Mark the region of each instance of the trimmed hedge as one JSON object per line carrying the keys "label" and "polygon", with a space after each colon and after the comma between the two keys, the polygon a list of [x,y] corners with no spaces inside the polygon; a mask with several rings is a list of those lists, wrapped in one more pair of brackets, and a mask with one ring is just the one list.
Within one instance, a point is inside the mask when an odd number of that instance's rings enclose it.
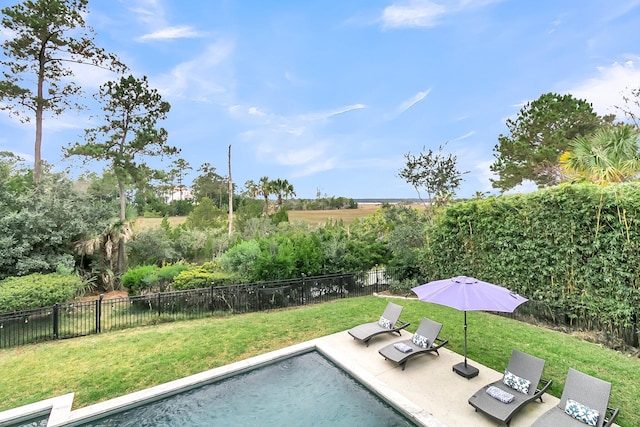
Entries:
{"label": "trimmed hedge", "polygon": [[558,323],[573,324],[579,322],[584,326],[619,335],[626,334],[625,341],[637,346],[637,324],[640,311],[640,183],[627,183],[604,187],[587,184],[563,185],[524,195],[503,196],[451,205],[436,220],[429,232],[427,245],[422,253],[422,273],[429,280],[460,275],[465,275],[505,286],[532,300],[522,307],[538,317]]}
{"label": "trimmed hedge", "polygon": [[75,274],[69,275],[56,273],[48,274],[35,273],[30,275],[15,277],[11,277],[0,281],[0,312],[4,312],[29,309],[50,306],[60,302],[68,301],[77,296],[83,290],[84,285],[81,279]]}

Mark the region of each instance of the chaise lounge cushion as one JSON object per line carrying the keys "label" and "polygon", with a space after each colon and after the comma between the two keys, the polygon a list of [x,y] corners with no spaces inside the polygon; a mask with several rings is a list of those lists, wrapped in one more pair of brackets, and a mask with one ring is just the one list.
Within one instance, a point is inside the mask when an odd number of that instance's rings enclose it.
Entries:
{"label": "chaise lounge cushion", "polygon": [[429,342],[428,338],[421,335],[417,333],[416,332],[412,338],[412,342],[418,346],[425,349],[429,348]]}
{"label": "chaise lounge cushion", "polygon": [[383,328],[391,330],[393,327],[394,326],[392,322],[388,319],[387,319],[383,316],[381,316],[378,322],[378,325]]}
{"label": "chaise lounge cushion", "polygon": [[514,374],[507,370],[505,371],[503,379],[503,383],[511,388],[524,394],[528,394],[529,388],[531,384],[531,381],[520,377]]}
{"label": "chaise lounge cushion", "polygon": [[564,412],[569,415],[578,420],[588,425],[592,426],[596,426],[599,417],[599,413],[598,411],[569,398],[568,397],[566,404]]}

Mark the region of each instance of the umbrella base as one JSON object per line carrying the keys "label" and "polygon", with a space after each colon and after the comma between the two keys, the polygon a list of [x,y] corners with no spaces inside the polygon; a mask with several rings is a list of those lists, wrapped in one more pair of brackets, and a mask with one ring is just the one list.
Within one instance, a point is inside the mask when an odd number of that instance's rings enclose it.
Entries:
{"label": "umbrella base", "polygon": [[464,361],[453,366],[453,371],[462,376],[468,379],[470,379],[478,375],[479,371],[478,369],[470,365],[464,363]]}

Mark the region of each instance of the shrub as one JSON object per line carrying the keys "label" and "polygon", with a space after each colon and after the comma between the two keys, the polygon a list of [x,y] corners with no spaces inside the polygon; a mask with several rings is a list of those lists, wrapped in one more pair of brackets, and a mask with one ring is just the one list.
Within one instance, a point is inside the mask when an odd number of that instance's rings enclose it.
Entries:
{"label": "shrub", "polygon": [[157,273],[158,267],[155,265],[144,265],[130,269],[122,276],[121,280],[124,287],[128,289],[130,293],[139,294],[151,284],[149,278]]}
{"label": "shrub", "polygon": [[190,269],[188,265],[181,263],[177,263],[164,266],[160,268],[154,265],[141,266],[128,270],[122,278],[122,283],[132,294],[141,294],[147,292],[164,292],[169,288],[175,276],[184,271]]}
{"label": "shrub", "polygon": [[237,275],[248,280],[252,277],[255,264],[260,256],[260,247],[256,240],[250,240],[248,241],[244,241],[226,251],[220,258],[220,264],[223,270]]}
{"label": "shrub", "polygon": [[81,279],[75,274],[60,274],[58,273],[46,274],[35,273],[30,275],[17,277],[11,277],[0,281],[0,312],[37,308],[49,306],[71,300],[83,290],[84,285]]}
{"label": "shrub", "polygon": [[218,286],[223,285],[234,284],[239,282],[237,275],[226,273],[219,270],[212,270],[212,263],[205,263],[204,265],[191,269],[180,272],[177,276],[175,276],[172,285],[172,290],[181,290],[202,288],[214,285]]}
{"label": "shrub", "polygon": [[417,286],[418,284],[415,279],[403,279],[401,280],[396,280],[392,281],[389,285],[389,292],[394,295],[400,295],[404,296],[411,295],[416,296],[412,292],[412,288]]}
{"label": "shrub", "polygon": [[168,232],[162,228],[150,228],[139,232],[135,234],[134,239],[127,242],[126,247],[130,265],[142,265],[159,264],[166,261],[172,261],[177,260],[179,256],[171,244],[173,244]]}

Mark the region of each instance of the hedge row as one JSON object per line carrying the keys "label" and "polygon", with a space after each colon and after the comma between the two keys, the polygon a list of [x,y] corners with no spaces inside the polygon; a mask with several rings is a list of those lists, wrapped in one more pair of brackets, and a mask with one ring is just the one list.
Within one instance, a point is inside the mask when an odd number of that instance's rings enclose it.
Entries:
{"label": "hedge row", "polygon": [[70,300],[79,294],[84,288],[84,284],[80,278],[74,274],[46,274],[34,273],[34,274],[18,277],[11,277],[0,281],[0,312],[4,312],[43,307]]}
{"label": "hedge row", "polygon": [[451,205],[436,219],[428,234],[429,238],[423,256],[423,275],[433,279],[463,274],[506,286],[535,302],[529,307],[536,307],[537,315],[558,322],[572,323],[577,320],[602,327],[617,328],[632,328],[636,346],[637,338],[635,331],[640,311],[640,185],[629,183],[604,187],[585,184],[563,185],[524,195],[503,196]]}

